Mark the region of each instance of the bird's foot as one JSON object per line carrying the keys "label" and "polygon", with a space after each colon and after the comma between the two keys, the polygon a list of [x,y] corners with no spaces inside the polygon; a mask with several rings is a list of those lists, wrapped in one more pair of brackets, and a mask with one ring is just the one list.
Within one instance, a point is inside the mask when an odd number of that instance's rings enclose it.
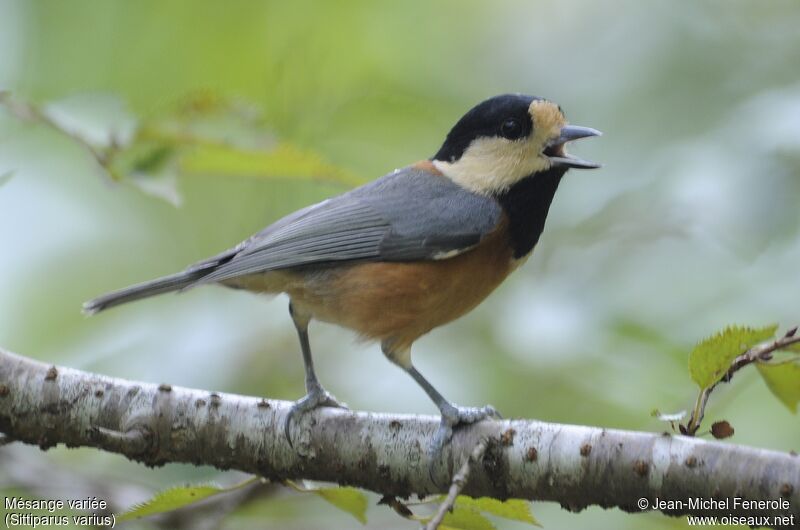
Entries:
{"label": "bird's foot", "polygon": [[327,407],[348,409],[347,405],[338,401],[333,395],[328,392],[319,384],[312,384],[307,387],[308,391],[306,395],[294,403],[286,417],[284,425],[284,434],[290,446],[293,446],[290,430],[291,428],[292,420],[313,410],[320,407]]}
{"label": "bird's foot", "polygon": [[459,407],[453,404],[449,404],[441,409],[442,416],[440,425],[429,449],[429,475],[434,484],[438,485],[435,479],[436,466],[440,463],[443,449],[453,436],[453,430],[458,426],[476,423],[488,418],[502,419],[502,417],[494,407],[490,405],[482,407]]}

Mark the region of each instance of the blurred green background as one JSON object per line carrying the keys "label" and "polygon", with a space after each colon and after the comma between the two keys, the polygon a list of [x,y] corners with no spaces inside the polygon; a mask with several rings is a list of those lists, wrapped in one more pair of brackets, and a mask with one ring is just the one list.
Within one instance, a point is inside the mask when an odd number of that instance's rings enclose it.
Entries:
{"label": "blurred green background", "polygon": [[[473,313],[417,342],[415,363],[449,398],[466,405],[494,404],[504,415],[626,429],[664,430],[649,414],[654,407],[668,412],[690,408],[697,392],[687,372],[687,354],[696,341],[729,323],[797,325],[800,249],[800,7],[796,1],[564,1],[317,2],[5,1],[0,1],[0,90],[63,114],[88,135],[124,134],[134,119],[159,119],[196,93],[243,102],[260,114],[271,135],[321,157],[363,182],[434,153],[457,117],[477,102],[496,93],[525,92],[560,102],[572,122],[601,129],[605,135],[574,148],[581,156],[604,163],[603,170],[568,174],[555,199],[544,235],[531,260]],[[0,173],[14,172],[0,187],[0,346],[38,359],[126,378],[290,399],[303,394],[302,364],[284,298],[274,300],[212,287],[137,303],[89,319],[80,314],[80,303],[102,292],[170,272],[231,246],[285,213],[348,188],[344,182],[197,173],[112,183],[83,146],[45,126],[20,120],[0,107]],[[148,492],[188,480],[236,481],[234,474],[176,465],[153,470],[98,451],[15,447],[0,448],[0,491],[54,499],[71,495],[80,484],[102,496],[141,501]],[[434,414],[434,407],[410,379],[384,359],[377,346],[356,344],[350,332],[318,323],[311,328],[319,376],[328,389],[356,409]],[[783,450],[798,449],[798,419],[773,398],[752,368],[713,394],[706,421],[725,418],[737,429],[733,442]],[[279,490],[232,512],[220,522],[222,528],[351,528],[358,523],[316,498]],[[575,516],[550,503],[533,503],[533,511],[546,528],[683,528],[684,520],[592,508]],[[415,528],[385,507],[370,507],[368,528]],[[129,528],[152,528],[158,522],[139,522]],[[504,530],[522,527],[498,521]]]}

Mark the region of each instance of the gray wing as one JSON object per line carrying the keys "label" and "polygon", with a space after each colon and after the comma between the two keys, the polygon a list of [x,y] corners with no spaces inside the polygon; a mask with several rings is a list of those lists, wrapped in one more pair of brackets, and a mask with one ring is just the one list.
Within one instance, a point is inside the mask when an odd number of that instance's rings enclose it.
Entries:
{"label": "gray wing", "polygon": [[233,249],[196,265],[189,270],[212,270],[197,283],[217,282],[244,275],[313,264],[347,261],[402,261],[439,259],[456,255],[477,245],[481,239],[495,228],[501,217],[501,208],[494,199],[474,194],[443,177],[409,166],[344,194],[301,210],[276,222]]}

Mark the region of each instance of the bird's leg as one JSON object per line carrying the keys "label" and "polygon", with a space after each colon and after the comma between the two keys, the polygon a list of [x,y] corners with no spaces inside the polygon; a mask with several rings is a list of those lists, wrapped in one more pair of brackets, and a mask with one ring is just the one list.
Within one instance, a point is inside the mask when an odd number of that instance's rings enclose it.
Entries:
{"label": "bird's leg", "polygon": [[488,417],[502,418],[496,409],[490,405],[482,407],[461,407],[447,400],[411,363],[410,348],[396,349],[390,342],[386,341],[382,344],[383,352],[390,361],[404,369],[419,385],[429,396],[441,413],[441,423],[432,443],[430,452],[432,463],[438,460],[445,445],[451,439],[454,428],[460,425],[476,423]]}
{"label": "bird's leg", "polygon": [[433,454],[438,456],[445,444],[451,439],[454,428],[460,425],[476,423],[488,417],[502,418],[493,406],[489,405],[481,407],[461,407],[445,399],[412,364],[406,371],[425,391],[439,409],[441,414],[441,423],[433,442]]}
{"label": "bird's leg", "polygon": [[325,390],[319,382],[315,373],[308,334],[308,325],[311,318],[307,315],[299,314],[290,302],[289,310],[297,332],[301,347],[305,371],[305,377],[306,395],[293,404],[286,418],[284,427],[285,435],[291,446],[290,427],[291,421],[296,415],[308,412],[316,408],[325,406],[330,407],[347,408],[345,404],[339,403],[334,396]]}

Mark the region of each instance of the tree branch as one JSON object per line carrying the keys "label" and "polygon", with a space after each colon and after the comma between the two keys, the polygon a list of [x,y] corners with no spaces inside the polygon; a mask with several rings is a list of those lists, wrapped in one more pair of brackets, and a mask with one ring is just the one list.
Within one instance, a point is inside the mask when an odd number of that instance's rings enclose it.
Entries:
{"label": "tree branch", "polygon": [[[348,484],[399,497],[444,493],[429,476],[427,448],[438,426],[438,417],[356,412],[338,409],[321,409],[302,417],[295,432],[294,449],[285,441],[282,426],[291,405],[287,402],[128,381],[45,364],[0,350],[0,432],[17,441],[38,444],[43,450],[62,442],[69,447],[89,446],[117,453],[152,467],[179,461],[253,473],[274,480],[302,478]],[[484,456],[472,466],[462,493],[476,497],[537,499],[557,502],[574,512],[594,504],[640,513],[639,500],[680,500],[684,504],[661,507],[668,514],[761,516],[792,515],[800,519],[800,458],[792,454],[672,435],[553,424],[529,420],[486,421],[457,431],[443,455],[448,476],[434,476],[436,483],[445,484],[484,437],[489,440]],[[688,504],[691,498],[731,499],[727,510],[710,510]],[[771,506],[747,509],[732,502],[737,497],[751,500],[788,501],[788,509]]]}

